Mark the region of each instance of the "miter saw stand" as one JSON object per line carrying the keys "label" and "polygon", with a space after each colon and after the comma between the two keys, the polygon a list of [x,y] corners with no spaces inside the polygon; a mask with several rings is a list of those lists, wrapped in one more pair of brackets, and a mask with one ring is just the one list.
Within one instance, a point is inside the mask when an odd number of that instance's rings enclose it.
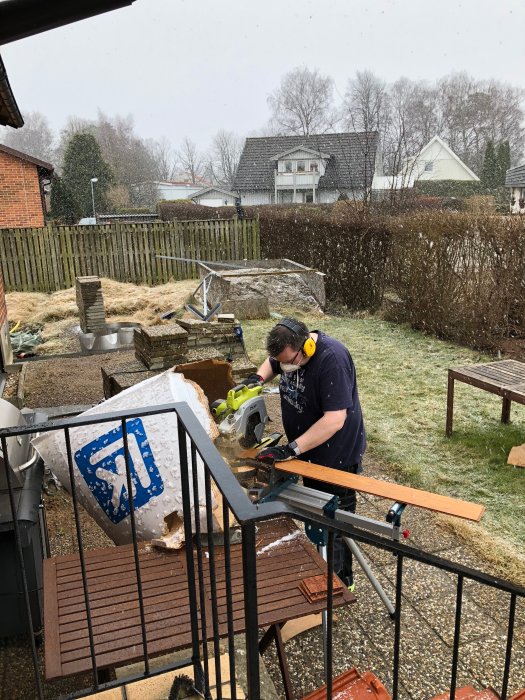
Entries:
{"label": "miter saw stand", "polygon": [[[351,525],[363,530],[397,541],[408,536],[408,530],[401,530],[401,517],[406,505],[398,502],[393,504],[386,514],[385,523],[338,508],[339,500],[337,496],[297,484],[299,476],[279,472],[278,465],[260,467],[268,472],[268,484],[261,488],[248,489],[248,494],[253,501],[260,503],[276,500],[284,502],[297,512],[305,516],[312,515],[322,516]],[[395,608],[378,580],[372,571],[369,563],[354,540],[343,535],[343,540],[354,556],[388,611],[391,618],[395,618]],[[326,560],[326,547],[328,540],[328,531],[313,522],[305,521],[305,533],[316,546]]]}

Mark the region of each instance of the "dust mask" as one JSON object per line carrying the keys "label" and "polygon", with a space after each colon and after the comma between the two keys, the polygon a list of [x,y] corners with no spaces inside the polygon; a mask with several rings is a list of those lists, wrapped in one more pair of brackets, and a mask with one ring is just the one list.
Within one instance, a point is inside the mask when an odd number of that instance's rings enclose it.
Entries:
{"label": "dust mask", "polygon": [[280,363],[280,367],[282,371],[286,373],[290,373],[295,372],[301,368],[301,365],[297,364]]}

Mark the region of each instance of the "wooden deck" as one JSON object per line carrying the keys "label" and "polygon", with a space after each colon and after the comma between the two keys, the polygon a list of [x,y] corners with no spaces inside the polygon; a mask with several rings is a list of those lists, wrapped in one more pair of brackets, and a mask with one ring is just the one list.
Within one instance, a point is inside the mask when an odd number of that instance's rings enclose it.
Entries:
{"label": "wooden deck", "polygon": [[525,363],[514,360],[503,360],[493,362],[452,368],[448,370],[447,414],[446,419],[446,435],[450,436],[452,432],[453,419],[454,385],[456,380],[502,397],[502,405],[501,422],[510,423],[510,410],[512,401],[525,405]]}
{"label": "wooden deck", "polygon": [[[131,544],[85,552],[86,567],[97,664],[98,670],[127,664],[144,658],[133,552]],[[265,627],[326,609],[326,601],[308,602],[298,586],[303,579],[326,572],[326,566],[314,547],[291,520],[281,519],[259,523],[256,536],[257,556],[257,582],[259,625]],[[78,554],[44,560],[44,611],[45,673],[48,680],[89,671],[92,667],[80,565]],[[141,543],[139,556],[145,609],[148,655],[157,655],[191,646],[191,637],[185,550],[165,551]],[[235,633],[244,632],[244,613],[241,544],[231,545],[234,622]],[[215,547],[216,577],[219,606],[220,635],[227,636],[224,559],[222,547]],[[207,613],[207,638],[212,636],[210,591],[205,583],[205,593]],[[342,594],[333,599],[336,606],[355,601],[346,588]],[[209,582],[208,559],[204,557],[205,581]]]}

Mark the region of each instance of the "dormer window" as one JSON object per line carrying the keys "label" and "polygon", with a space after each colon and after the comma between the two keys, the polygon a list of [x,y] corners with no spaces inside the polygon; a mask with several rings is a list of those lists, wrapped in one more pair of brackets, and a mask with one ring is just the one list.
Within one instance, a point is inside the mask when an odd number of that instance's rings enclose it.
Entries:
{"label": "dormer window", "polygon": [[285,161],[284,166],[285,172],[290,173],[292,173],[293,168],[292,167],[292,161]]}
{"label": "dormer window", "polygon": [[319,165],[317,161],[310,161],[310,172],[318,172],[319,170]]}
{"label": "dormer window", "polygon": [[301,160],[297,161],[297,172],[300,173],[304,173],[306,169],[306,163],[304,160]]}

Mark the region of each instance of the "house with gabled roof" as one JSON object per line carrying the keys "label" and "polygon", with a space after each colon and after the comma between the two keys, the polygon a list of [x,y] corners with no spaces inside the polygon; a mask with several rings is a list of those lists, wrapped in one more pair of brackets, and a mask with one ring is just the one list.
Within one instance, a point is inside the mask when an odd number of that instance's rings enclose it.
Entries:
{"label": "house with gabled roof", "polygon": [[[406,183],[413,183],[418,180],[431,180],[435,181],[446,180],[479,181],[479,177],[464,163],[440,137],[436,135],[415,155],[405,160],[400,171],[400,175]],[[404,184],[405,187],[412,184]]]}
{"label": "house with gabled roof", "polygon": [[234,179],[233,189],[240,197],[243,205],[280,203],[333,202],[341,198],[363,199],[371,186],[378,154],[379,140],[377,132],[349,132],[303,136],[284,136],[247,138]]}
{"label": "house with gabled roof", "polygon": [[191,196],[192,201],[200,205],[216,207],[225,206],[230,206],[234,205],[237,198],[236,194],[230,191],[224,189],[218,186],[213,185],[201,189]]}

